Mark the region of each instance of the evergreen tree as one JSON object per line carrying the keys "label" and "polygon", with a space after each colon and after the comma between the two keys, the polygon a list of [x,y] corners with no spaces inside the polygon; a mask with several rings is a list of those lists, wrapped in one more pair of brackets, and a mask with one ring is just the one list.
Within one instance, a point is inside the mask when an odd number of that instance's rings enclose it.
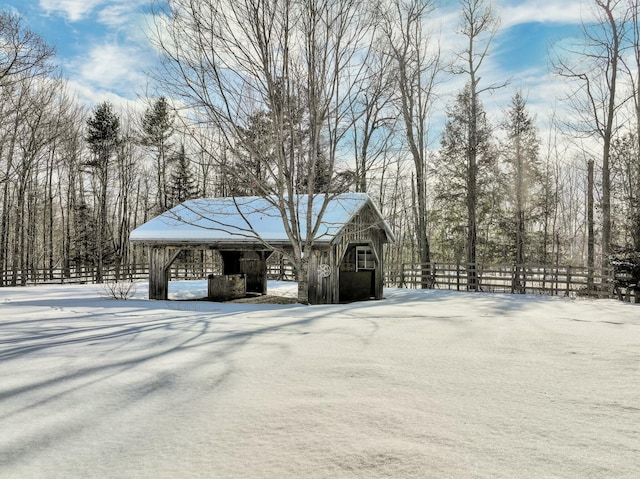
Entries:
{"label": "evergreen tree", "polygon": [[95,240],[97,236],[97,231],[95,219],[95,215],[90,206],[81,198],[75,206],[72,212],[74,217],[74,241],[70,248],[71,252],[71,256],[70,260],[76,269],[80,269],[89,266],[95,266],[96,262],[95,253]]}
{"label": "evergreen tree", "polygon": [[520,270],[532,255],[531,247],[527,236],[532,222],[537,218],[542,191],[541,175],[539,160],[539,137],[533,121],[526,108],[526,102],[521,93],[517,92],[513,98],[511,105],[507,113],[507,119],[503,126],[506,133],[506,139],[503,145],[503,153],[509,181],[509,208],[511,220],[505,222],[507,229],[504,233],[511,234],[513,243],[511,256],[516,268],[514,278],[513,291],[525,292],[524,281],[521,277]]}
{"label": "evergreen tree", "polygon": [[[456,102],[447,112],[448,117],[441,141],[441,149],[434,161],[435,191],[435,210],[432,217],[434,229],[434,248],[444,260],[454,259],[459,261],[464,257],[468,257],[468,197],[469,193],[468,130],[472,112],[470,90],[466,87],[458,94]],[[493,142],[491,127],[487,120],[482,104],[478,102],[475,108],[477,115],[475,122],[477,126],[476,177],[475,194],[477,202],[477,244],[480,248],[479,261],[493,261],[505,253],[497,228],[502,215],[500,197],[500,192],[504,187],[504,179],[498,168],[496,148]]]}
{"label": "evergreen tree", "polygon": [[114,113],[110,102],[103,102],[96,107],[87,122],[87,132],[86,139],[92,154],[91,158],[86,163],[92,170],[96,187],[95,193],[97,205],[95,260],[96,268],[96,282],[103,282],[103,266],[109,261],[109,251],[112,244],[107,212],[108,184],[110,169],[113,157],[117,152],[120,135],[120,122],[118,116]]}
{"label": "evergreen tree", "polygon": [[233,168],[227,172],[228,182],[231,187],[232,196],[249,196],[267,190],[271,184],[269,171],[275,163],[275,153],[276,143],[272,122],[272,118],[268,111],[260,110],[249,117],[247,127],[240,129],[239,147],[236,152],[236,161]]}
{"label": "evergreen tree", "polygon": [[161,96],[147,108],[142,119],[142,145],[154,151],[156,166],[156,204],[155,208],[157,213],[161,213],[165,211],[169,208],[169,192],[167,184],[167,176],[168,164],[171,158],[171,153],[172,144],[170,140],[174,132],[174,117],[169,103],[165,97]]}
{"label": "evergreen tree", "polygon": [[613,140],[611,156],[612,176],[612,230],[613,250],[619,249],[640,251],[640,158],[639,143],[635,134],[629,133]]}
{"label": "evergreen tree", "polygon": [[[328,146],[322,137],[315,142],[315,149],[311,149],[311,136],[307,124],[309,112],[302,99],[303,94],[293,91],[287,91],[283,82],[279,80],[274,86],[277,101],[272,109],[259,110],[248,118],[247,126],[238,129],[239,135],[236,151],[236,161],[233,168],[227,172],[228,181],[233,195],[271,195],[282,180],[294,191],[302,194],[307,192],[312,177],[315,193],[332,192],[335,186],[340,189],[344,188],[344,180],[350,178],[348,173],[337,175],[333,174],[326,150]],[[278,164],[278,156],[287,160]],[[313,166],[314,175],[309,174]],[[338,185],[333,185],[335,179]]]}
{"label": "evergreen tree", "polygon": [[185,153],[184,145],[181,145],[179,152],[173,158],[173,168],[169,180],[170,206],[175,206],[187,200],[197,197],[197,190],[196,181],[190,168],[189,161]]}
{"label": "evergreen tree", "polygon": [[481,115],[480,94],[500,88],[505,84],[496,84],[484,87],[480,86],[480,70],[489,51],[490,45],[499,27],[499,19],[490,0],[459,0],[460,6],[461,24],[459,33],[465,37],[465,46],[458,55],[458,61],[454,68],[454,72],[468,76],[467,86],[469,101],[466,128],[466,149],[467,173],[466,184],[467,228],[467,239],[466,250],[469,269],[467,273],[468,289],[473,290],[478,290],[477,274],[475,269],[478,262],[477,251],[478,244],[481,239],[479,235],[479,209],[480,185],[479,172],[481,159],[478,155],[482,146],[481,131],[483,119]]}

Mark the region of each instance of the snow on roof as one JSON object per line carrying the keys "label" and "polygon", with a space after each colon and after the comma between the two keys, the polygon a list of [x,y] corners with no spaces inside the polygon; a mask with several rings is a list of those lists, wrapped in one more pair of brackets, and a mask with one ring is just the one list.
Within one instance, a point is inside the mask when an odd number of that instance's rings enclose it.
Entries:
{"label": "snow on roof", "polygon": [[[282,216],[277,206],[277,197],[240,197],[238,198],[213,198],[189,200],[156,217],[132,231],[129,239],[134,242],[151,243],[200,243],[234,241],[232,242],[267,243],[290,242],[284,227]],[[393,241],[393,234],[377,208],[366,193],[345,193],[329,198],[314,242],[331,242],[362,208],[368,205],[374,210],[380,220],[379,227],[383,229],[389,239]],[[299,195],[297,199],[299,203],[297,210],[303,235],[306,230],[307,195]],[[320,194],[314,198],[312,203],[313,221],[317,221],[325,196]]]}

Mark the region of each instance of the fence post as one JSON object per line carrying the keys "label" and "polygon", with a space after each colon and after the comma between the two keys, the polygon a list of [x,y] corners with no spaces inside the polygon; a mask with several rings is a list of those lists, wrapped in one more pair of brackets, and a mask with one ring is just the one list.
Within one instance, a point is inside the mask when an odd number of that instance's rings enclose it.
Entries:
{"label": "fence post", "polygon": [[613,268],[607,267],[606,272],[607,270],[607,279],[606,277],[607,285],[607,289],[609,293],[609,298],[615,298],[615,276]]}
{"label": "fence post", "polygon": [[565,296],[569,297],[570,293],[571,275],[571,267],[569,266],[567,266],[566,281],[566,287]]}
{"label": "fence post", "polygon": [[437,264],[434,260],[432,268],[432,275],[431,288],[434,290],[437,282]]}

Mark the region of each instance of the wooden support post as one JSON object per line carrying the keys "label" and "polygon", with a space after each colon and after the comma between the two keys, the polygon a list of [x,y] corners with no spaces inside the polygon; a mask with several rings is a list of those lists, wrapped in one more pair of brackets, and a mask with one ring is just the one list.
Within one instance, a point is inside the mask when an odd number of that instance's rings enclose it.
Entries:
{"label": "wooden support post", "polygon": [[180,249],[168,248],[164,246],[154,247],[149,248],[149,299],[164,300],[168,299],[169,268],[180,252]]}

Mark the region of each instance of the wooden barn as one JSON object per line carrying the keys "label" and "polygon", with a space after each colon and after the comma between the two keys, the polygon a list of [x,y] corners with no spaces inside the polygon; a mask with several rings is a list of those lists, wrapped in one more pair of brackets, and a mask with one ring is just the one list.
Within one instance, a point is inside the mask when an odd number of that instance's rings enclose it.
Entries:
{"label": "wooden barn", "polygon": [[[170,266],[180,252],[186,249],[211,249],[219,251],[223,264],[222,275],[209,276],[209,298],[214,299],[229,299],[247,293],[267,294],[267,260],[274,251],[291,251],[291,243],[286,233],[281,214],[274,204],[274,198],[253,197],[200,199],[187,201],[140,226],[131,233],[130,242],[146,245],[150,254],[149,299],[167,299]],[[310,304],[327,304],[369,299],[380,299],[383,295],[383,244],[395,240],[390,228],[369,196],[363,193],[344,193],[330,198],[321,216],[312,250],[309,254],[308,300]],[[297,200],[302,232],[306,229],[304,220],[308,206],[308,196],[300,195]],[[312,201],[312,221],[316,224],[324,199],[323,194]]]}

